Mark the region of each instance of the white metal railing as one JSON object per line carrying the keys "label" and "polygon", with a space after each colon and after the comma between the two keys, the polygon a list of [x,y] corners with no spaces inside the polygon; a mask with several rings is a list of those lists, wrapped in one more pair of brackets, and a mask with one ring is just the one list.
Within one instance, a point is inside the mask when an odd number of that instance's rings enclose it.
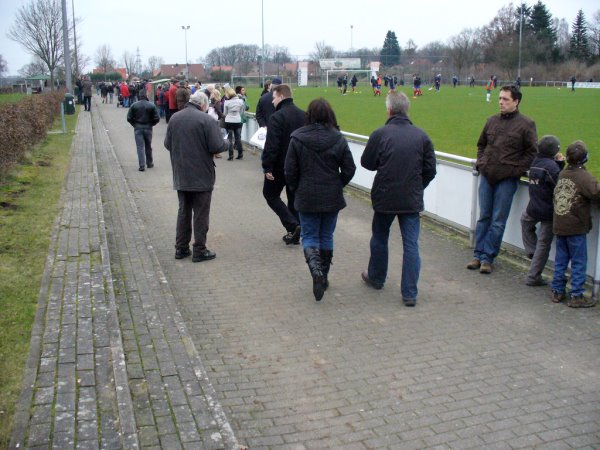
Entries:
{"label": "white metal railing", "polygon": [[[479,213],[478,204],[478,193],[479,173],[474,166],[477,160],[442,152],[436,150],[437,168],[437,175],[425,191],[424,199],[426,215],[457,229],[468,233],[470,245],[474,245],[475,229]],[[524,250],[522,242],[520,218],[529,201],[528,183],[522,179],[514,197],[503,239],[503,246]],[[588,260],[587,273],[593,280],[593,294],[595,298],[600,288],[600,207],[593,205],[592,210],[593,232],[588,235]],[[351,184],[354,187],[370,192],[376,172],[366,170],[361,166],[360,161],[368,136],[341,131],[347,138],[357,169]],[[258,127],[254,115],[250,113],[242,131],[242,138],[247,144]],[[555,248],[553,243],[549,261],[554,261]]]}

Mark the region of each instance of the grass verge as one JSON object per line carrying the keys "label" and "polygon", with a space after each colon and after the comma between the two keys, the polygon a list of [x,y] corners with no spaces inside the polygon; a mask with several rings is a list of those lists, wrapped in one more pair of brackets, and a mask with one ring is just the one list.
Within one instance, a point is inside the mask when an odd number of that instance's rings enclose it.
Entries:
{"label": "grass verge", "polygon": [[[24,365],[28,355],[33,320],[36,312],[41,279],[43,274],[52,228],[57,212],[61,189],[69,161],[72,137],[77,115],[67,116],[68,134],[52,134],[47,136],[46,140],[32,150],[22,162],[0,180],[0,448],[8,448],[16,402],[20,391]],[[60,117],[53,128],[60,129]]]}

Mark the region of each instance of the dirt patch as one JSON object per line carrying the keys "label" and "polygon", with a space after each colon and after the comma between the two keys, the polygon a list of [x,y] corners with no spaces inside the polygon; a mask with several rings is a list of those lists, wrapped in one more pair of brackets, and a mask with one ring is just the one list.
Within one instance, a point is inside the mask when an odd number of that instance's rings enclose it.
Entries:
{"label": "dirt patch", "polygon": [[18,209],[18,206],[9,202],[1,201],[0,204],[0,208],[8,210],[14,210]]}

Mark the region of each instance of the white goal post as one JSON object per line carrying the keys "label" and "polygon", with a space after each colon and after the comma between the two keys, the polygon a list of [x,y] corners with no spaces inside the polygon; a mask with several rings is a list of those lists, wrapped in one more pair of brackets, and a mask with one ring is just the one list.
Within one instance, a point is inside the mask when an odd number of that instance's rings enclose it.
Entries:
{"label": "white goal post", "polygon": [[[326,70],[326,87],[329,87],[329,76],[330,72],[333,73],[348,73],[349,77],[348,82],[350,85],[350,79],[352,74],[357,73],[365,73],[370,74],[374,71],[370,70],[364,70],[344,69],[328,69],[330,70]],[[336,81],[337,83],[337,79],[336,77]]]}

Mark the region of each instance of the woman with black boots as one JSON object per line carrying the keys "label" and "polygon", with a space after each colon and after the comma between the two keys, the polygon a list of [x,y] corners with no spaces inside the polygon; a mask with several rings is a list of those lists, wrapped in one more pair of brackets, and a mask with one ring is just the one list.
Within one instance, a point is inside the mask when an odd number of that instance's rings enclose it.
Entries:
{"label": "woman with black boots", "polygon": [[299,212],[302,242],[306,261],[313,279],[313,293],[317,301],[321,300],[328,285],[328,275],[333,255],[333,236],[337,221],[338,212],[346,206],[343,194],[343,187],[348,184],[354,175],[356,168],[347,141],[340,133],[335,114],[330,105],[324,98],[311,101],[306,114],[306,125],[292,133],[285,164],[286,183],[295,191],[294,207]]}

